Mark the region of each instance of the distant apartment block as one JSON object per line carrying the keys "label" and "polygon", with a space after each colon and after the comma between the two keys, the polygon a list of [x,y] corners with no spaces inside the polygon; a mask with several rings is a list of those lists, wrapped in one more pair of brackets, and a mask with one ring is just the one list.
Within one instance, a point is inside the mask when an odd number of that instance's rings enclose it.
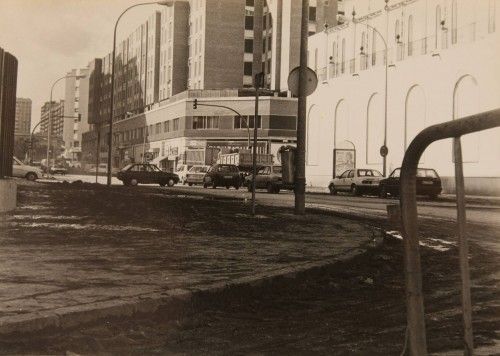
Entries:
{"label": "distant apartment block", "polygon": [[[53,137],[58,137],[62,139],[63,135],[64,127],[64,100],[60,100],[59,102],[53,101],[44,103],[41,109],[40,124],[40,131],[45,134],[47,134],[50,126],[50,135]],[[49,110],[51,111],[50,116],[50,123],[49,120]]]}
{"label": "distant apartment block", "polygon": [[16,102],[15,125],[15,135],[25,135],[30,134],[31,128],[31,119],[32,103],[31,99],[27,98],[16,98]]}

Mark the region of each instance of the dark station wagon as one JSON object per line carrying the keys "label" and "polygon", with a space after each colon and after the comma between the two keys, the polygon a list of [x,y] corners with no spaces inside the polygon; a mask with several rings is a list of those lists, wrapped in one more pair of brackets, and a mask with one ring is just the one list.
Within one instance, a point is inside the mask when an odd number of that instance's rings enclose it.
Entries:
{"label": "dark station wagon", "polygon": [[130,164],[126,166],[117,173],[117,178],[122,181],[124,185],[129,185],[134,186],[138,184],[158,184],[162,187],[166,185],[170,187],[179,182],[179,177],[177,174],[163,171],[153,164],[143,163],[136,164]]}
{"label": "dark station wagon", "polygon": [[218,186],[224,186],[228,189],[232,186],[238,190],[241,185],[241,177],[239,169],[236,165],[228,164],[216,164],[210,167],[205,176],[203,182],[204,187],[206,188],[210,186],[215,189]]}

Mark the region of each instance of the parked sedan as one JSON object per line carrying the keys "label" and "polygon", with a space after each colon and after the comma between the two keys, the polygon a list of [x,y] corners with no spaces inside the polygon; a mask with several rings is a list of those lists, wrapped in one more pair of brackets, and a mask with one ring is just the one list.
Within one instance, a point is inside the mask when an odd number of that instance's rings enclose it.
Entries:
{"label": "parked sedan", "polygon": [[[263,166],[258,169],[256,177],[256,189],[266,189],[268,193],[278,193],[282,189],[293,189],[293,185],[284,185],[282,179],[282,166]],[[246,176],[244,180],[244,184],[247,188],[250,193],[252,190],[252,183],[253,175],[251,174]]]}
{"label": "parked sedan", "polygon": [[60,164],[55,164],[49,168],[49,173],[52,174],[58,174],[65,175],[67,172],[68,171],[67,168]]}
{"label": "parked sedan", "polygon": [[[435,170],[427,168],[418,168],[416,178],[416,191],[417,195],[426,195],[433,199],[435,199],[441,192],[442,188],[441,179]],[[389,177],[380,181],[379,186],[379,196],[385,198],[390,194],[392,196],[399,196],[400,192],[400,180],[401,168],[397,168],[391,173]]]}
{"label": "parked sedan", "polygon": [[40,177],[42,176],[42,172],[40,168],[33,166],[27,165],[23,163],[18,159],[15,157],[13,157],[13,177],[15,177],[26,178],[27,180],[34,181]]}
{"label": "parked sedan", "polygon": [[352,169],[344,172],[339,176],[331,180],[328,187],[331,194],[334,195],[339,191],[349,192],[353,195],[360,195],[366,193],[378,194],[379,181],[383,179],[383,175],[379,171],[372,169]]}
{"label": "parked sedan", "polygon": [[239,169],[236,165],[228,164],[215,164],[208,170],[204,178],[204,187],[212,186],[214,189],[218,186],[225,186],[228,190],[231,185],[237,190],[241,185],[241,178]]}
{"label": "parked sedan", "polygon": [[186,182],[187,182],[190,187],[194,184],[203,184],[204,182],[204,178],[210,166],[206,165],[194,165],[194,166],[190,168],[186,175]]}
{"label": "parked sedan", "polygon": [[143,184],[158,184],[162,187],[166,185],[170,187],[179,182],[179,177],[177,174],[163,171],[153,164],[143,163],[137,164],[130,164],[126,166],[117,173],[117,178],[122,181],[124,185],[129,185],[134,186],[140,183]]}

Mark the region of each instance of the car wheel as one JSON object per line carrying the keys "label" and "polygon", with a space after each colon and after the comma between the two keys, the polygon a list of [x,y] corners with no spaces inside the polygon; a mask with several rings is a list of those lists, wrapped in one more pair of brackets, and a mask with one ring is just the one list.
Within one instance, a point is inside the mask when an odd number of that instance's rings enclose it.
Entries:
{"label": "car wheel", "polygon": [[337,193],[337,191],[334,185],[335,184],[330,184],[329,187],[328,186],[331,195],[336,195]]}
{"label": "car wheel", "polygon": [[358,196],[359,194],[359,190],[357,186],[356,185],[352,185],[351,188],[351,194],[354,196]]}
{"label": "car wheel", "polygon": [[217,187],[216,183],[214,181],[212,184],[212,189],[216,189]]}
{"label": "car wheel", "polygon": [[131,179],[130,181],[130,185],[132,186],[136,186],[138,183],[137,179]]}
{"label": "car wheel", "polygon": [[266,188],[268,193],[273,193],[274,191],[274,187],[272,183],[268,183]]}
{"label": "car wheel", "polygon": [[208,186],[208,184],[204,183],[203,186],[203,188],[207,188]]}
{"label": "car wheel", "polygon": [[387,198],[388,194],[387,195],[387,190],[385,186],[381,186],[383,187],[380,187],[379,196],[381,198]]}
{"label": "car wheel", "polygon": [[174,186],[175,182],[174,179],[170,178],[167,183],[168,186],[170,187]]}
{"label": "car wheel", "polygon": [[35,181],[38,177],[35,173],[31,172],[30,172],[26,174],[26,179],[30,181]]}
{"label": "car wheel", "polygon": [[189,182],[188,185],[189,186],[191,187],[193,184],[194,183]]}
{"label": "car wheel", "polygon": [[163,187],[167,184],[163,181],[158,184],[162,187]]}

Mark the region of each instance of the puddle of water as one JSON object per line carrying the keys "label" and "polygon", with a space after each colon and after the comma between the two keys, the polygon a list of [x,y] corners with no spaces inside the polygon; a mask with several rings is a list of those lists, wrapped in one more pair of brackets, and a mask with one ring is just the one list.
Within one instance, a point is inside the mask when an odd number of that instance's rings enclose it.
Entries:
{"label": "puddle of water", "polygon": [[126,231],[149,232],[157,232],[162,231],[157,229],[132,226],[114,225],[81,224],[60,223],[42,222],[10,222],[6,224],[13,227],[32,228],[40,228],[38,227],[57,229],[92,230],[119,231]]}
{"label": "puddle of water", "polygon": [[[437,244],[431,244],[423,241],[419,241],[419,245],[425,247],[426,247],[442,252],[448,251],[451,247],[449,247]],[[391,236],[396,238],[402,240],[403,238],[399,231],[387,231],[386,233]],[[451,245],[454,246],[454,244],[447,241],[442,240],[434,238],[427,238],[427,240],[435,241],[437,242],[441,242],[449,246]]]}

